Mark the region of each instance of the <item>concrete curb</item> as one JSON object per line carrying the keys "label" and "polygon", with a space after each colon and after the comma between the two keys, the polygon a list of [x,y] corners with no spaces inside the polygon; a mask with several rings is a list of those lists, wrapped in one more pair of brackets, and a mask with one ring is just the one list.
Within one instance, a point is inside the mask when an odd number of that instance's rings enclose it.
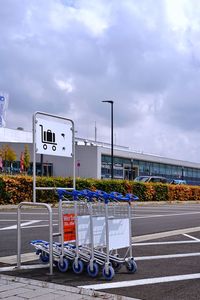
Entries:
{"label": "concrete curb", "polygon": [[[49,290],[48,293],[51,294],[52,290],[56,292],[61,292],[61,291],[65,293],[65,296],[70,297],[66,299],[72,299],[70,300],[77,299],[98,299],[119,300],[139,300],[139,299],[122,296],[118,295],[110,294],[89,289],[80,288],[76,287],[65,286],[63,285],[46,282],[35,280],[12,276],[0,274],[0,283],[2,282],[7,286],[12,283],[20,283],[24,285],[24,287],[29,286],[35,286],[35,287]],[[42,295],[41,298],[42,300]]]}

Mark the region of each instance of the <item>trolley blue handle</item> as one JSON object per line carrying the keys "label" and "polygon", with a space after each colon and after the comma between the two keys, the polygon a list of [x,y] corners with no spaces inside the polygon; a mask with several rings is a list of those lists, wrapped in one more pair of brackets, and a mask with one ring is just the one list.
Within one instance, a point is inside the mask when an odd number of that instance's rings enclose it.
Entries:
{"label": "trolley blue handle", "polygon": [[127,202],[136,201],[140,199],[135,195],[130,193],[127,193],[124,197],[121,193],[115,192],[111,192],[110,195],[111,195],[111,199],[119,201],[129,201]]}
{"label": "trolley blue handle", "polygon": [[134,201],[138,201],[139,199],[139,197],[133,194],[129,193],[125,195],[128,197],[130,197],[130,199]]}
{"label": "trolley blue handle", "polygon": [[110,195],[104,191],[100,190],[96,190],[96,194],[98,198],[98,199],[102,200],[101,199],[103,200],[105,204],[108,204]]}
{"label": "trolley blue handle", "polygon": [[42,244],[46,246],[50,243],[49,242],[42,240],[33,240],[29,243],[32,244],[34,245],[35,244]]}
{"label": "trolley blue handle", "polygon": [[135,195],[131,194],[126,194],[124,197],[118,198],[118,200],[123,201],[129,201],[127,202],[136,201],[140,199]]}
{"label": "trolley blue handle", "polygon": [[99,196],[103,198],[106,204],[110,201],[129,201],[127,202],[136,201],[140,199],[135,195],[130,193],[128,193],[124,196],[123,197],[122,193],[117,192],[113,192],[109,193],[109,194],[103,191],[95,191],[97,192]]}
{"label": "trolley blue handle", "polygon": [[68,195],[72,197],[74,201],[78,199],[78,197],[83,197],[87,198],[89,202],[92,202],[95,198],[101,200],[103,200],[105,204],[108,204],[110,200],[111,201],[127,201],[131,202],[132,201],[136,201],[140,199],[135,195],[131,193],[127,193],[124,197],[121,193],[117,192],[114,192],[108,193],[104,191],[100,190],[92,191],[87,189],[81,190],[83,191],[75,190],[69,191],[65,189],[57,189],[58,196],[60,201],[64,195]]}
{"label": "trolley blue handle", "polygon": [[82,196],[86,197],[89,202],[91,202],[95,199],[93,198],[97,198],[97,194],[93,191],[86,189],[85,189],[80,192]]}
{"label": "trolley blue handle", "polygon": [[64,189],[57,189],[58,197],[59,195],[59,200],[61,200],[64,195],[67,195],[73,197],[73,200],[77,200],[77,197],[82,195],[80,191],[76,190],[69,191]]}
{"label": "trolley blue handle", "polygon": [[115,200],[117,200],[123,197],[123,195],[121,193],[117,192],[112,192],[109,194],[110,198],[110,199]]}

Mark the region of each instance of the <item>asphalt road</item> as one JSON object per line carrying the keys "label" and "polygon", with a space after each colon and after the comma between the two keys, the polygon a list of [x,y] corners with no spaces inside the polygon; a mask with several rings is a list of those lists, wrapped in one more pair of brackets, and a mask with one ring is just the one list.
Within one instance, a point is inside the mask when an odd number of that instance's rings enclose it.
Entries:
{"label": "asphalt road", "polygon": [[[23,270],[8,272],[5,273],[42,280],[46,280],[67,285],[84,287],[140,299],[200,299],[200,204],[181,204],[174,205],[170,204],[146,205],[135,205],[133,209],[133,214],[134,218],[132,223],[134,256],[137,263],[138,269],[135,274],[128,273],[125,266],[116,274],[112,281],[105,281],[101,275],[91,279],[86,272],[80,275],[76,275],[70,270],[64,274],[59,272],[55,268],[53,277],[48,275],[48,269]],[[28,243],[33,239],[43,239],[48,240],[48,222],[47,213],[40,209],[24,210],[22,216],[22,223],[25,227],[22,231],[22,253],[28,253],[33,251],[32,246]],[[12,262],[12,255],[16,255],[16,221],[17,215],[15,210],[5,210],[0,212],[0,272],[4,266],[9,266]],[[57,231],[58,221],[58,215],[54,209],[53,217],[54,231]]]}

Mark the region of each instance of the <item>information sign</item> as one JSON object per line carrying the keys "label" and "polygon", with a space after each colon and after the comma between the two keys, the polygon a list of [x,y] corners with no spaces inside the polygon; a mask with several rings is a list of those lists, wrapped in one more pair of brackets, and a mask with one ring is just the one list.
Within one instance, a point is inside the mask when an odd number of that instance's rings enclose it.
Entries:
{"label": "information sign", "polygon": [[61,122],[53,120],[38,118],[37,116],[36,123],[36,153],[50,155],[58,156],[71,157],[72,155],[72,134],[71,123],[69,122]]}

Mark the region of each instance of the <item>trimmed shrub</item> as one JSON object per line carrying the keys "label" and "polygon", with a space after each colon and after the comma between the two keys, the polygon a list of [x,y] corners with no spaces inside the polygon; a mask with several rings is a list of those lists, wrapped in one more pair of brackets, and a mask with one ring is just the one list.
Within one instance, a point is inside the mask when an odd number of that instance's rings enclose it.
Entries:
{"label": "trimmed shrub", "polygon": [[[97,190],[95,189],[102,190],[106,192],[110,192],[115,191],[123,194],[132,193],[138,196],[140,201],[200,201],[200,186],[179,185],[152,183],[142,183],[125,180],[109,180],[87,179],[76,178],[76,189],[80,190],[84,189]],[[33,186],[32,177],[23,175],[18,176],[6,175],[0,175],[0,204],[17,204],[23,201],[32,201],[33,195]],[[38,187],[54,187],[55,189],[51,190],[36,190],[36,198],[37,202],[48,203],[58,203],[58,194],[55,192],[56,187],[71,188],[73,187],[73,178],[53,177],[37,177],[36,183]]]}
{"label": "trimmed shrub", "polygon": [[147,184],[143,183],[135,182],[133,182],[132,187],[132,193],[138,196],[140,201],[147,201],[147,196],[146,198],[148,187],[147,189]]}
{"label": "trimmed shrub", "polygon": [[168,185],[164,184],[155,183],[154,186],[155,193],[154,194],[154,201],[168,201],[169,198],[168,193]]}

